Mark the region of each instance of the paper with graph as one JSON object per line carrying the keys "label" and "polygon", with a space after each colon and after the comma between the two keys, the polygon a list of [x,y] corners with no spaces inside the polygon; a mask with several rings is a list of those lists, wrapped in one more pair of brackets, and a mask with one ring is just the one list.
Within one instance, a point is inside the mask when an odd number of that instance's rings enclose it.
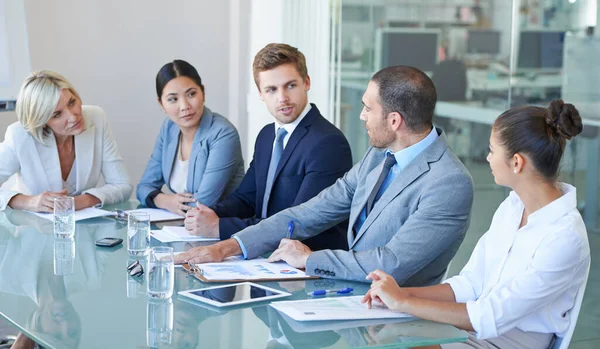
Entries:
{"label": "paper with graph", "polygon": [[[196,265],[197,271],[194,275],[203,281],[214,282],[248,281],[283,280],[292,280],[316,278],[307,275],[303,271],[293,267],[284,262],[268,263],[265,258],[260,258],[249,260],[245,260],[240,257],[230,257],[219,263],[205,263]],[[189,266],[185,265],[183,267],[189,270]]]}

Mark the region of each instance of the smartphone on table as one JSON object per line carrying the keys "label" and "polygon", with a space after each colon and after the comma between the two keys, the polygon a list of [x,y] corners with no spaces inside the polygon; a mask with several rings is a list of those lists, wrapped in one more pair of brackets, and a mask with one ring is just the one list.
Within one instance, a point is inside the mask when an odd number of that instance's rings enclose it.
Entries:
{"label": "smartphone on table", "polygon": [[107,237],[98,240],[95,242],[96,246],[103,247],[113,247],[118,245],[122,243],[123,241],[122,239],[118,238],[111,237]]}

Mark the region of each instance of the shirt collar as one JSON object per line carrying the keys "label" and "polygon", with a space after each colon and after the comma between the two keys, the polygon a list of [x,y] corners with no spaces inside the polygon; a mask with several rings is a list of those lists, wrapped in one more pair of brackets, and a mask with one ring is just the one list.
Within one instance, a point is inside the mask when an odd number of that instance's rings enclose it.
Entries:
{"label": "shirt collar", "polygon": [[386,154],[393,154],[396,159],[397,164],[394,166],[402,170],[415,158],[424,150],[429,146],[434,143],[438,136],[437,130],[434,126],[430,133],[423,139],[417,143],[410,146],[404,149],[400,150],[395,153],[391,152],[390,149],[386,150]]}
{"label": "shirt collar", "polygon": [[[539,209],[528,216],[528,224],[533,223],[537,224],[538,222],[546,224],[552,223],[577,207],[576,188],[566,183],[558,183],[559,189],[563,195],[540,209]],[[516,193],[513,190],[510,194],[512,199],[517,203],[521,211],[524,205]]]}
{"label": "shirt collar", "polygon": [[307,104],[297,119],[291,123],[280,125],[277,121],[274,123],[275,127],[275,133],[276,135],[278,130],[281,126],[282,127],[287,131],[287,135],[285,136],[290,136],[299,124],[309,112],[312,107],[310,103],[307,103]]}

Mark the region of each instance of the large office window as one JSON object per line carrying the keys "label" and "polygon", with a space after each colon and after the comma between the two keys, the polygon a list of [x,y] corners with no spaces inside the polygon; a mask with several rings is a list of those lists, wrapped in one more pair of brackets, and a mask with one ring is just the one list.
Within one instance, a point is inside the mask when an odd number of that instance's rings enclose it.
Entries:
{"label": "large office window", "polygon": [[[378,0],[368,1],[342,0],[337,17],[338,32],[334,32],[337,61],[335,68],[337,85],[336,121],[350,141],[355,163],[360,160],[370,145],[363,121],[359,118],[362,107],[361,98],[372,75],[381,68],[393,65],[410,65],[421,69],[431,77],[437,89],[438,100],[433,123],[443,129],[451,147],[466,165],[474,178],[476,190],[470,228],[464,243],[453,261],[450,274],[458,272],[466,262],[476,242],[489,226],[493,213],[508,194],[507,190],[495,184],[486,161],[491,125],[502,112],[513,106],[530,105],[547,106],[551,100],[560,98],[577,106],[584,121],[584,133],[567,143],[559,180],[574,184],[578,189],[578,207],[584,216],[593,252],[600,250],[598,189],[600,154],[599,126],[600,120],[600,28],[596,25],[599,11],[597,0],[454,0],[450,1]],[[588,310],[590,316],[600,316],[600,312]],[[592,275],[600,273],[593,265]]]}
{"label": "large office window", "polygon": [[436,123],[444,127],[455,151],[463,158],[472,157],[476,161],[485,159],[489,125],[497,115],[495,111],[477,115],[473,112],[465,112],[464,108],[491,108],[495,110],[503,110],[508,106],[510,85],[508,76],[511,53],[511,3],[506,1],[402,1],[378,1],[366,2],[346,0],[342,2],[340,18],[339,55],[340,74],[338,122],[350,140],[355,160],[357,162],[368,147],[368,138],[359,119],[362,95],[371,76],[381,68],[393,65],[408,65],[416,67],[427,73],[435,81],[440,101],[436,114]]}

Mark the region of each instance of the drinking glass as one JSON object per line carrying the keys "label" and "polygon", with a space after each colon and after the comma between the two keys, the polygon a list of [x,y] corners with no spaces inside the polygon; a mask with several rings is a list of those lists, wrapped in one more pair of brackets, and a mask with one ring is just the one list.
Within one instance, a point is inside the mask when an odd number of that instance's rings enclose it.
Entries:
{"label": "drinking glass", "polygon": [[75,231],[75,212],[74,197],[64,196],[54,198],[54,233],[56,237],[63,238],[73,238]]}
{"label": "drinking glass", "polygon": [[148,213],[142,212],[131,212],[128,216],[127,245],[129,254],[135,256],[144,256],[148,253],[150,241],[150,217]]}
{"label": "drinking glass", "polygon": [[151,249],[149,257],[147,279],[147,291],[149,296],[155,298],[169,298],[172,296],[174,287],[174,264],[173,251],[172,247],[158,246]]}

